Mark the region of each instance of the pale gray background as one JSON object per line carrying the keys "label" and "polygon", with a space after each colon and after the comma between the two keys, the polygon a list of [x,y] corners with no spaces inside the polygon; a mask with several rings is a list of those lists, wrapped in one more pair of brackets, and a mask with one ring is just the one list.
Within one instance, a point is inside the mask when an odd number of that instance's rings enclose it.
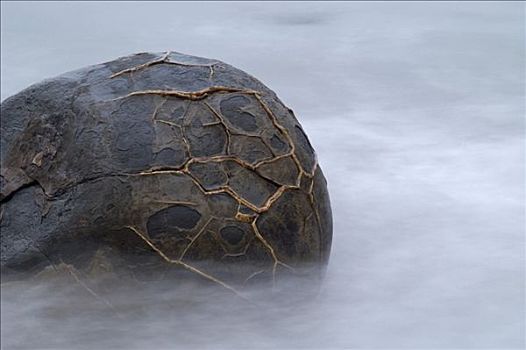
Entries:
{"label": "pale gray background", "polygon": [[[202,346],[236,348],[256,347],[283,348],[519,348],[525,347],[524,182],[525,3],[484,2],[404,3],[165,3],[1,3],[1,91],[3,99],[44,78],[134,52],[171,50],[223,60],[256,76],[276,92],[296,112],[316,149],[329,182],[335,225],[333,251],[323,295],[314,306],[282,311],[282,316],[272,326],[255,316],[226,321],[235,329],[235,336],[224,336],[216,327],[227,329],[223,322],[208,322],[204,314],[198,330],[187,330],[211,338],[205,343],[193,343],[192,338],[171,339],[169,330],[159,335],[154,323],[135,338],[118,337],[115,344],[145,348]],[[26,325],[41,325],[29,331],[30,335],[69,349],[80,342],[48,327],[45,317],[35,320],[39,305],[10,305],[3,296],[2,335],[5,344],[22,346],[28,335],[15,333]],[[97,342],[84,332],[84,341]]]}

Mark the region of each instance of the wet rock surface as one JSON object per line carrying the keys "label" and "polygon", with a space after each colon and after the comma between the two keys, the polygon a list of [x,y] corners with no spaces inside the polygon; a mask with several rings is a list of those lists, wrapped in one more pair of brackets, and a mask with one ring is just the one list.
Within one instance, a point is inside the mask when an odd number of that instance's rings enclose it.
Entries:
{"label": "wet rock surface", "polygon": [[277,277],[298,274],[306,270],[320,277],[328,260],[332,234],[331,210],[325,180],[312,147],[295,116],[270,90],[250,75],[219,61],[169,52],[165,53],[141,53],[68,73],[32,86],[3,102],[1,108],[1,265],[3,280],[40,273],[54,266],[66,266],[87,276],[110,274],[137,279],[166,279],[175,269],[235,291],[256,280],[277,282]]}

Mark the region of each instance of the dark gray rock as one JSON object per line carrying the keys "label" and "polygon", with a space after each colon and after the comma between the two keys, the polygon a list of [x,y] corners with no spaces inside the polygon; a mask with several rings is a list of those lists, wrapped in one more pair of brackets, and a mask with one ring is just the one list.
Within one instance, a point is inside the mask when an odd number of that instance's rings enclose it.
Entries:
{"label": "dark gray rock", "polygon": [[65,264],[88,274],[116,271],[119,276],[155,278],[173,270],[185,270],[216,283],[238,286],[253,280],[274,280],[276,274],[294,274],[305,266],[319,274],[327,262],[331,245],[332,221],[326,183],[310,143],[295,116],[268,88],[251,76],[222,62],[175,53],[141,53],[68,73],[32,86],[3,102],[1,106],[1,263],[3,278],[33,274],[47,267]]}

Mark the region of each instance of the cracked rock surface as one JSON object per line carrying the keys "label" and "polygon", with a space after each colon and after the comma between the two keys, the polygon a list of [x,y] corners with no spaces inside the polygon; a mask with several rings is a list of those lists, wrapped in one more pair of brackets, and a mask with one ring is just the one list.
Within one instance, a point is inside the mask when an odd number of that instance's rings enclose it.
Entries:
{"label": "cracked rock surface", "polygon": [[64,263],[87,275],[110,273],[130,276],[135,279],[166,278],[175,270],[181,270],[235,291],[245,285],[258,280],[276,283],[277,277],[298,273],[307,265],[309,273],[322,274],[330,253],[332,222],[326,182],[308,138],[294,115],[274,93],[253,77],[220,61],[167,52],[163,53],[140,53],[68,73],[32,86],[3,102],[1,106],[1,264],[3,278],[31,275]]}

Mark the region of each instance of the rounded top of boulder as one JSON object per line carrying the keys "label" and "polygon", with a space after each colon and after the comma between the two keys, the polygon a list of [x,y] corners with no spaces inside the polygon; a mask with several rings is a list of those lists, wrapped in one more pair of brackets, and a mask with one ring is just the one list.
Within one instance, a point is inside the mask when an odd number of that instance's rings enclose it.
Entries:
{"label": "rounded top of boulder", "polygon": [[[252,76],[223,62],[171,52],[136,54],[70,72],[34,85],[5,100],[1,105],[2,151],[2,268],[25,270],[28,265],[46,264],[54,260],[89,269],[102,257],[122,266],[148,266],[159,272],[166,263],[177,265],[215,281],[245,280],[254,276],[274,278],[278,270],[286,273],[303,264],[322,266],[327,262],[332,237],[332,221],[325,179],[318,165],[314,150],[293,112],[284,105],[273,92]],[[220,269],[233,262],[238,272],[232,275],[233,268]]]}

